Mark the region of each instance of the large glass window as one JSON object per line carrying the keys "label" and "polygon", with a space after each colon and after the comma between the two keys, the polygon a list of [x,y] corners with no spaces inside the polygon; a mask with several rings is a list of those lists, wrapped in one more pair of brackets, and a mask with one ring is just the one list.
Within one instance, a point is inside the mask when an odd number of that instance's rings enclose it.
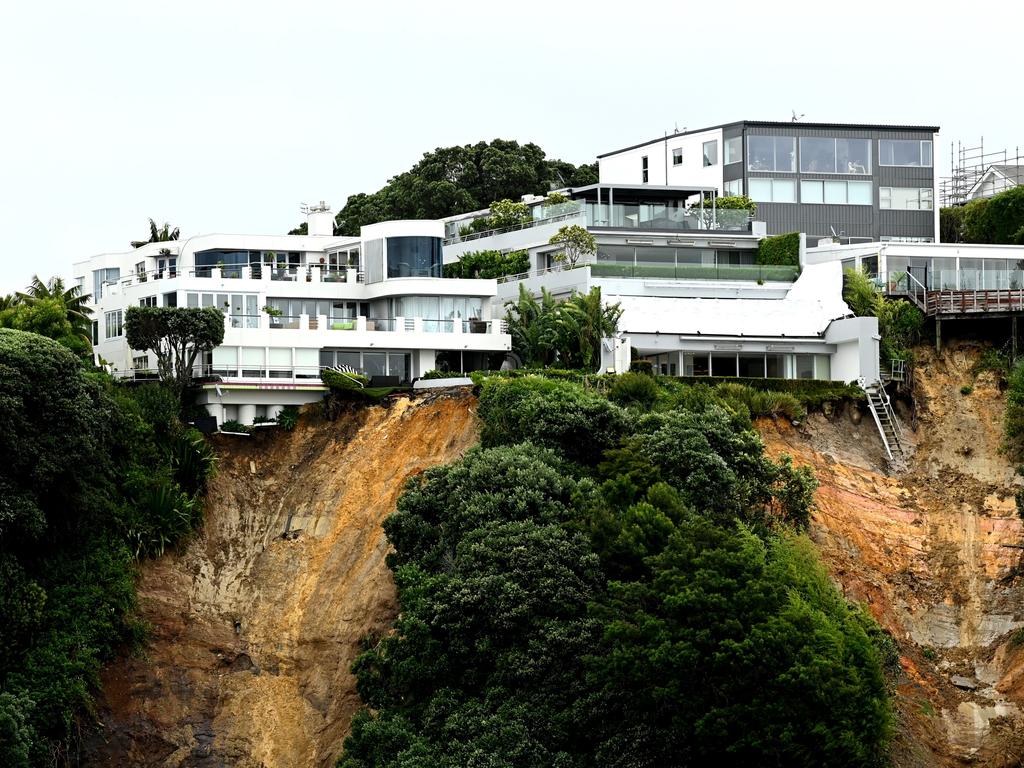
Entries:
{"label": "large glass window", "polygon": [[717,140],[703,142],[703,167],[715,166],[718,162],[718,144]]}
{"label": "large glass window", "polygon": [[749,136],[748,141],[748,170],[753,171],[796,172],[796,139],[792,137],[770,136]]}
{"label": "large glass window", "polygon": [[105,313],[105,338],[109,339],[123,335],[123,314],[122,309]]}
{"label": "large glass window", "polygon": [[927,188],[880,187],[880,208],[896,210],[933,210],[933,189]]}
{"label": "large glass window", "polygon": [[739,196],[743,195],[743,179],[737,179],[724,182],[723,189],[724,196]]}
{"label": "large glass window", "polygon": [[867,139],[857,139],[802,137],[800,141],[800,172],[813,173],[833,173],[866,175],[871,173],[871,142]]}
{"label": "large glass window", "polygon": [[387,238],[387,278],[410,277],[442,277],[442,239],[434,237],[413,236]]}
{"label": "large glass window", "polygon": [[754,201],[761,202],[792,203],[796,202],[796,184],[794,179],[780,179],[750,178],[748,183],[750,196]]}
{"label": "large glass window", "polygon": [[801,196],[801,202],[808,204],[835,204],[868,205],[872,204],[872,184],[868,182],[860,182],[809,180],[801,180],[800,186]]}
{"label": "large glass window", "polygon": [[879,143],[879,164],[885,166],[918,167],[932,167],[932,142],[928,140],[891,140],[881,139]]}
{"label": "large glass window", "polygon": [[742,161],[742,137],[732,137],[724,140],[724,160],[725,164],[730,164]]}

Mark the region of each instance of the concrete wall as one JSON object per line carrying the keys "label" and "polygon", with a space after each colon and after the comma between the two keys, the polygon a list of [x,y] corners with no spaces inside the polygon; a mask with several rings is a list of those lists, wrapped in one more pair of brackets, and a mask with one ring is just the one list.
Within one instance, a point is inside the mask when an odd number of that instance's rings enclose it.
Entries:
{"label": "concrete wall", "polygon": [[833,357],[831,375],[833,380],[849,382],[862,378],[869,384],[878,381],[880,377],[879,364],[879,337],[877,317],[859,317],[833,321],[826,330],[825,342],[837,345],[837,354]]}
{"label": "concrete wall", "polygon": [[[648,156],[648,185],[666,185],[716,187],[721,192],[723,175],[724,150],[721,127],[695,133],[671,135],[659,141],[599,158],[599,179],[601,183],[642,184],[642,157]],[[707,167],[703,166],[703,144],[707,141],[717,141],[717,156],[715,164]],[[673,166],[673,149],[682,149],[682,164]]]}

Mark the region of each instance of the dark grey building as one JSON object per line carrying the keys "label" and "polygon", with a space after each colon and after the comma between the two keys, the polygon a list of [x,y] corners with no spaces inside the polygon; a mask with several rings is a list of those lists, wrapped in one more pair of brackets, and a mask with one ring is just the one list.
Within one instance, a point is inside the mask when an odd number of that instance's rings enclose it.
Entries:
{"label": "dark grey building", "polygon": [[691,131],[683,131],[598,156],[601,183],[716,187],[724,195],[748,195],[758,203],[757,219],[766,223],[768,235],[801,230],[812,244],[821,238],[836,237],[842,242],[875,241],[934,242],[938,231],[937,182],[934,170],[934,147],[938,127],[790,122],[742,121]]}

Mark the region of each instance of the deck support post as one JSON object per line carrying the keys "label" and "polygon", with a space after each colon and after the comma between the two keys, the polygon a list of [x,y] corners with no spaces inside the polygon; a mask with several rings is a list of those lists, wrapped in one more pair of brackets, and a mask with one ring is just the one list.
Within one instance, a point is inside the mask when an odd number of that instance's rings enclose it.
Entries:
{"label": "deck support post", "polygon": [[1017,357],[1017,315],[1015,314],[1011,316],[1011,362],[1015,362]]}
{"label": "deck support post", "polygon": [[935,325],[936,333],[936,352],[941,354],[941,319],[938,317],[936,317],[936,327]]}

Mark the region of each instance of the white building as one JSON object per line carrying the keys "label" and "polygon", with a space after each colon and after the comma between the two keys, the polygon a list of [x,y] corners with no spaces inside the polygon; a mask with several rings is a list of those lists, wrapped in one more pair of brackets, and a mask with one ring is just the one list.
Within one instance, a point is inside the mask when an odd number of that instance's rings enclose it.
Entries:
{"label": "white building", "polygon": [[129,306],[218,307],[225,315],[225,339],[194,371],[201,383],[198,399],[221,422],[234,419],[251,424],[256,417],[272,418],[285,406],[318,400],[324,390],[319,371],[331,365],[348,365],[383,383],[406,383],[438,366],[440,357],[449,369],[467,370],[485,366],[488,356],[510,351],[512,342],[492,301],[497,291],[495,280],[442,279],[442,223],[434,221],[392,221],[362,228],[359,238],[334,236],[331,212],[322,206],[310,210],[308,236],[207,234],[176,241],[149,244],[126,252],[100,254],[74,265],[74,276],[85,292],[92,294],[94,352],[120,376],[152,377],[156,364],[154,354],[128,348],[124,332],[124,315]]}
{"label": "white building", "polygon": [[[605,301],[620,303],[624,310],[618,326],[636,353],[665,375],[775,377],[875,382],[879,379],[878,335],[876,318],[854,318],[842,298],[842,274],[839,262],[798,267],[757,265],[756,254],[765,228],[742,211],[717,209],[700,199],[714,189],[602,184],[564,191],[572,200],[551,210],[540,200],[531,201],[533,219],[528,224],[498,231],[465,234],[464,224],[484,212],[446,219],[445,261],[454,261],[469,252],[484,250],[525,250],[529,255],[530,271],[498,280],[497,302],[514,301],[522,285],[535,296],[544,288],[560,298],[599,287]],[[562,225],[585,226],[597,239],[596,256],[569,269],[555,261],[559,248],[548,241]]]}

